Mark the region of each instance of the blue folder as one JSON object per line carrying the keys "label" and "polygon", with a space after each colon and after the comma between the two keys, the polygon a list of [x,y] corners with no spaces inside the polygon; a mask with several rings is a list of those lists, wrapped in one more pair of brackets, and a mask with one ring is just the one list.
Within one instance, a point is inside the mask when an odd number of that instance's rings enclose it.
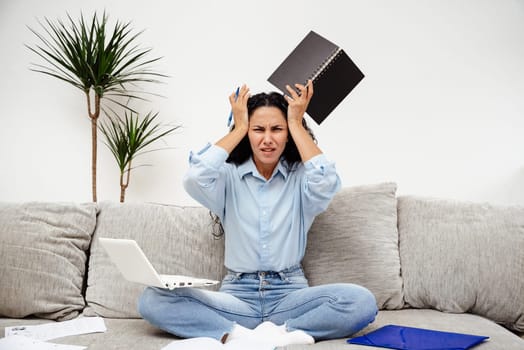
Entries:
{"label": "blue folder", "polygon": [[348,343],[403,350],[449,350],[468,349],[488,339],[490,337],[458,333],[445,332],[426,329],[393,325],[388,325],[380,328],[365,335],[346,340]]}

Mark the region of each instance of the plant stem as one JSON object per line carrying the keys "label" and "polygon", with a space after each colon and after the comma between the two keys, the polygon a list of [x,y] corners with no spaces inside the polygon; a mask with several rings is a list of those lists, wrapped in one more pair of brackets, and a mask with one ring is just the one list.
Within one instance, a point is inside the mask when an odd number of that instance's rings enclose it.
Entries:
{"label": "plant stem", "polygon": [[120,184],[121,190],[120,197],[120,201],[122,204],[125,200],[125,193],[127,188],[129,184],[131,167],[131,160],[128,164],[127,169],[127,176],[125,184],[124,181],[124,172],[121,173],[120,178]]}
{"label": "plant stem", "polygon": [[123,183],[123,181],[124,173],[121,173],[120,176],[120,202],[123,203],[125,199],[125,195],[126,187]]}
{"label": "plant stem", "polygon": [[97,202],[97,133],[98,129],[97,124],[100,113],[100,96],[95,93],[95,102],[94,100],[95,110],[93,114],[91,106],[90,90],[86,91],[89,118],[91,119],[91,131],[92,153],[91,166],[92,188],[92,198],[93,202]]}
{"label": "plant stem", "polygon": [[91,118],[91,129],[92,133],[91,137],[92,141],[92,162],[91,166],[92,188],[92,201],[97,203],[97,182],[96,184],[97,176],[97,169],[96,165],[97,161],[97,118]]}

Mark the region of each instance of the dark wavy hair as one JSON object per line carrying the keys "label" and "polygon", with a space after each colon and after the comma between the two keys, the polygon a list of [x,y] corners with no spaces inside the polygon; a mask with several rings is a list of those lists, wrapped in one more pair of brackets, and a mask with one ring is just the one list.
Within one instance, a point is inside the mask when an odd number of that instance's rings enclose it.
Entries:
{"label": "dark wavy hair", "polygon": [[[268,93],[259,93],[254,95],[249,98],[247,103],[248,113],[248,118],[250,118],[255,110],[260,107],[275,107],[281,110],[287,121],[287,115],[288,103],[283,94],[274,92]],[[253,153],[247,134],[232,151],[226,161],[238,165],[243,163],[250,159]],[[296,145],[292,137],[289,138],[282,155],[282,159],[285,160],[285,165],[289,171],[293,170],[297,164],[301,162],[301,158]],[[210,212],[211,217],[213,221],[213,236],[217,239],[224,235],[224,230],[219,218],[214,213]],[[304,119],[302,119],[302,125],[308,132],[314,142],[317,142],[316,138]],[[231,131],[235,128],[233,124]]]}

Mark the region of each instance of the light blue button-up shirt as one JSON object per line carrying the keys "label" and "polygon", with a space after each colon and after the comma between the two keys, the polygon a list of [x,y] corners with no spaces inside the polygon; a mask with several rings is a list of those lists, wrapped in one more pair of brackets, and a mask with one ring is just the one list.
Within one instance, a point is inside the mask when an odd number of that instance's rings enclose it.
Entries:
{"label": "light blue button-up shirt", "polygon": [[216,214],[221,220],[225,233],[225,266],[235,272],[280,271],[300,263],[305,253],[307,238],[307,233],[313,222],[314,217],[326,209],[334,195],[340,188],[340,181],[333,162],[329,162],[322,153],[290,170],[286,168],[284,161],[280,161],[269,180],[260,175],[252,159],[238,166],[226,162],[228,155],[224,148],[209,144],[198,153],[190,153],[190,167],[184,179],[184,187],[193,198]]}

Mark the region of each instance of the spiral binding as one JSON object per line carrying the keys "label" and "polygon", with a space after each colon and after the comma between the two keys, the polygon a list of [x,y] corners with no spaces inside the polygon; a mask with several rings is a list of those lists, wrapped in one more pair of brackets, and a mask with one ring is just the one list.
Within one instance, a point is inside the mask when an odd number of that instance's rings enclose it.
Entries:
{"label": "spiral binding", "polygon": [[309,81],[309,79],[313,81],[313,83],[320,77],[335,60],[339,57],[342,52],[342,48],[336,48],[338,49],[334,50],[332,54],[328,56],[308,78]]}

